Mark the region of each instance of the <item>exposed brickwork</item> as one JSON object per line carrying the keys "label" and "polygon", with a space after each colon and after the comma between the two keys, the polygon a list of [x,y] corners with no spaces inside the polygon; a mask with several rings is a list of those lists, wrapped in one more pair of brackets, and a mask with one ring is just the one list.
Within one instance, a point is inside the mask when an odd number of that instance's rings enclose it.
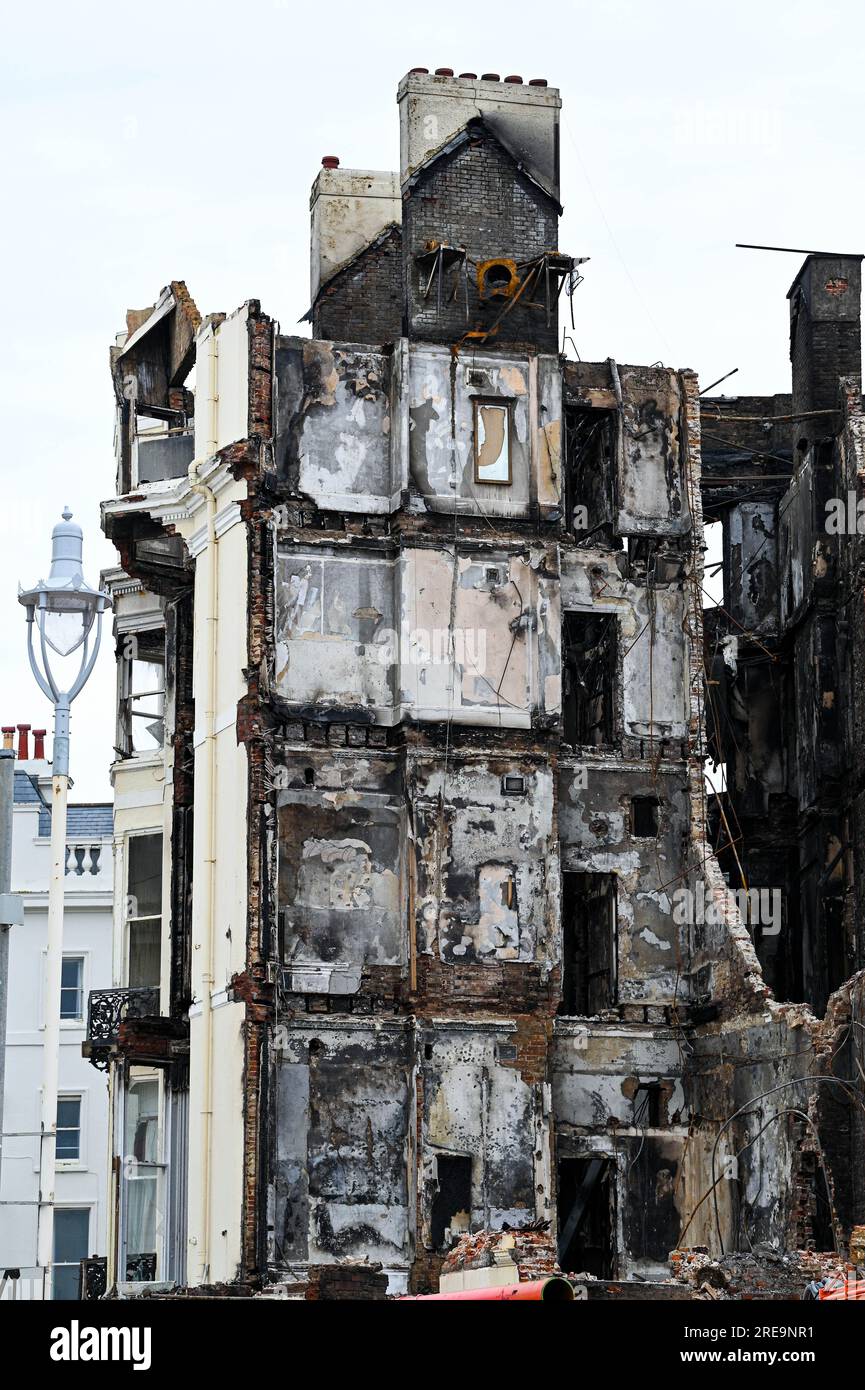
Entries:
{"label": "exposed brickwork", "polygon": [[[481,125],[471,140],[431,163],[405,198],[403,208],[403,258],[410,335],[426,341],[454,343],[470,329],[492,327],[506,302],[495,298],[484,304],[479,298],[475,268],[480,261],[502,256],[526,263],[558,247],[558,206],[516,168],[513,160]],[[493,341],[501,347],[509,343],[531,343],[543,352],[558,350],[558,319],[554,303],[548,326],[545,310],[520,301],[503,319]],[[449,303],[453,284],[449,280],[439,308],[435,286],[426,301],[422,294],[430,274],[414,258],[435,241],[465,247],[468,255],[468,315],[463,284]],[[530,297],[535,305],[544,300],[543,282]]]}
{"label": "exposed brickwork", "polygon": [[306,1296],[306,1301],[383,1301],[387,1295],[388,1278],[379,1263],[357,1264],[346,1263],[329,1265],[321,1264],[310,1265]]}
{"label": "exposed brickwork", "polygon": [[313,310],[313,338],[380,345],[392,342],[401,336],[403,328],[402,253],[400,228],[392,225],[326,283],[317,297]]}

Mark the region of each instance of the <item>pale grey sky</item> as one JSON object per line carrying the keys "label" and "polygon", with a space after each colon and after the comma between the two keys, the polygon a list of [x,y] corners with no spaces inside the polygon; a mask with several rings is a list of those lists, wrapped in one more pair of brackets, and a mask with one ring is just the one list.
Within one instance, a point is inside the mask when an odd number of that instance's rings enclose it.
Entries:
{"label": "pale grey sky", "polygon": [[[5,612],[0,723],[50,724],[50,712],[27,669],[17,585],[47,571],[50,528],[67,500],[85,529],[85,563],[91,583],[115,555],[99,533],[98,502],[113,492],[112,401],[107,350],[128,308],[150,305],[170,278],[184,278],[201,311],[228,310],[255,296],[288,332],[308,307],[308,191],[324,153],[335,153],[346,167],[398,167],[397,82],[412,65],[544,76],[563,96],[561,248],[591,258],[574,302],[579,356],[694,367],[706,384],[737,365],[740,372],[722,389],[747,393],[788,389],[786,292],[799,263],[797,257],[734,250],[736,240],[854,252],[865,249],[859,147],[865,24],[860,3],[733,0],[718,8],[671,0],[653,6],[621,0],[529,5],[500,0],[494,10],[441,0],[431,7],[331,1],[325,8],[273,0],[221,5],[203,0],[152,0],[145,6],[50,1],[6,10],[0,67],[6,209],[2,225],[5,321],[0,354],[4,479],[0,524],[0,591]],[[73,709],[72,769],[79,801],[107,797],[113,728],[114,672],[108,645],[88,688]]]}

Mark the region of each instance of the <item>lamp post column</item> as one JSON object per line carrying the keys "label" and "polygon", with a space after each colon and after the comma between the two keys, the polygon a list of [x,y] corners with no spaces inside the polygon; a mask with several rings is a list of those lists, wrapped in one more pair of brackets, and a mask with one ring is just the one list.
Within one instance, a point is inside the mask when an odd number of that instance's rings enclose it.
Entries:
{"label": "lamp post column", "polygon": [[[102,615],[110,605],[108,595],[87,585],[82,574],[83,533],[67,506],[53,532],[50,576],[27,590],[19,589],[19,601],[26,610],[28,657],[35,681],[55,710],[52,780],[51,865],[48,911],[48,935],[44,966],[42,1074],[39,1180],[36,1250],[37,1267],[42,1269],[43,1298],[51,1298],[54,1243],[57,1113],[59,1080],[67,805],[69,778],[69,732],[71,704],[86,683],[99,653]],[[62,658],[81,651],[78,673],[66,690],[51,670],[49,648]],[[33,642],[36,635],[41,665]]]}

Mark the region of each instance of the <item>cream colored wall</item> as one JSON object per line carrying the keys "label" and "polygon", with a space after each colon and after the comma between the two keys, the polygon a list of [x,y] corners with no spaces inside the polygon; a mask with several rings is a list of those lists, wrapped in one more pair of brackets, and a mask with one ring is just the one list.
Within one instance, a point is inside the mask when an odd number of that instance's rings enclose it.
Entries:
{"label": "cream colored wall", "polygon": [[[187,488],[173,486],[162,507],[154,500],[147,510],[181,535],[195,562],[193,677],[197,725],[194,732],[195,802],[192,861],[192,1006],[190,1010],[190,1077],[187,1211],[187,1283],[226,1281],[236,1276],[241,1254],[243,1130],[243,1005],[228,1001],[226,990],[232,977],[245,969],[247,913],[247,755],[236,734],[237,703],[247,690],[241,673],[247,662],[247,535],[238,510],[247,490],[212,455],[248,434],[248,310],[245,306],[216,326],[208,323],[198,335],[196,371],[196,458]],[[116,841],[122,847],[129,832],[163,828],[164,840],[162,990],[165,1013],[169,986],[172,786],[169,748],[164,757],[130,759],[114,765]],[[215,545],[217,603],[214,722],[216,756],[213,793],[215,854],[211,857],[207,786],[210,753],[207,722],[208,648],[214,629],[209,546]],[[115,980],[123,982],[125,855],[120,853],[115,884]],[[133,620],[147,611],[147,599],[127,594],[115,610]],[[205,1029],[212,1028],[212,1087],[208,1088],[203,1064]],[[192,486],[210,488],[215,496],[215,542],[211,534],[208,498]],[[203,1009],[205,966],[208,944],[212,952],[212,983]],[[203,1195],[209,1174],[210,1196],[206,1240],[203,1223]],[[212,913],[206,906],[213,858]],[[201,1268],[205,1247],[208,1267]]]}
{"label": "cream colored wall", "polygon": [[[245,970],[247,913],[247,754],[236,733],[237,705],[248,689],[241,673],[247,661],[247,535],[236,505],[245,497],[246,487],[225,475],[209,477],[206,465],[201,468],[202,481],[216,492],[217,609],[214,717],[215,744],[213,910],[211,923],[206,920],[206,896],[201,890],[193,892],[192,955],[193,1006],[190,1012],[190,1092],[187,1277],[190,1283],[223,1281],[236,1277],[241,1251],[243,1104],[243,1005],[228,1001],[225,992],[233,976]],[[196,704],[195,755],[196,801],[192,868],[194,885],[202,885],[209,871],[209,814],[197,797],[208,781],[207,679],[212,605],[205,498],[200,507],[182,527],[196,554],[193,678]],[[208,930],[212,932],[212,976],[210,1024],[202,1005]],[[210,1188],[207,1270],[203,1269],[203,1184],[209,1180]],[[212,1027],[211,1047],[213,1078],[209,1103],[204,1061],[206,1027]],[[209,1142],[205,1139],[208,1107],[211,1113]]]}

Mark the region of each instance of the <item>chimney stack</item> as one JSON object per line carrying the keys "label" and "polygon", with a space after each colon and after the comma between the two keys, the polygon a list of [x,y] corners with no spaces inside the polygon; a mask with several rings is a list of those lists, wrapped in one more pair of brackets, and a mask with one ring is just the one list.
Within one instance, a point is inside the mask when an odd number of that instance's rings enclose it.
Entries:
{"label": "chimney stack", "polygon": [[310,278],[311,300],[314,304],[320,289],[346,264],[391,223],[401,222],[401,200],[398,179],[394,173],[340,168],[338,158],[329,154],[322,159],[322,167],[313,185],[310,200],[311,224],[311,257]]}
{"label": "chimney stack", "polygon": [[17,727],[19,738],[17,756],[18,760],[25,761],[29,760],[29,754],[28,737],[31,726],[30,724],[18,723]]}
{"label": "chimney stack", "polygon": [[[794,411],[822,411],[837,409],[839,380],[847,377],[861,382],[861,256],[825,255],[821,253],[807,256],[787,295],[790,305],[790,349]],[[797,438],[813,440],[831,431],[828,416],[796,423]]]}
{"label": "chimney stack", "polygon": [[494,133],[524,162],[531,174],[559,199],[559,116],[561,101],[558,90],[547,85],[545,79],[533,78],[526,84],[518,75],[509,75],[502,81],[498,73],[484,73],[479,81],[471,73],[455,77],[440,69],[431,75],[417,68],[408,73],[399,84],[401,184],[433,153],[443,146],[474,117],[481,115]]}

